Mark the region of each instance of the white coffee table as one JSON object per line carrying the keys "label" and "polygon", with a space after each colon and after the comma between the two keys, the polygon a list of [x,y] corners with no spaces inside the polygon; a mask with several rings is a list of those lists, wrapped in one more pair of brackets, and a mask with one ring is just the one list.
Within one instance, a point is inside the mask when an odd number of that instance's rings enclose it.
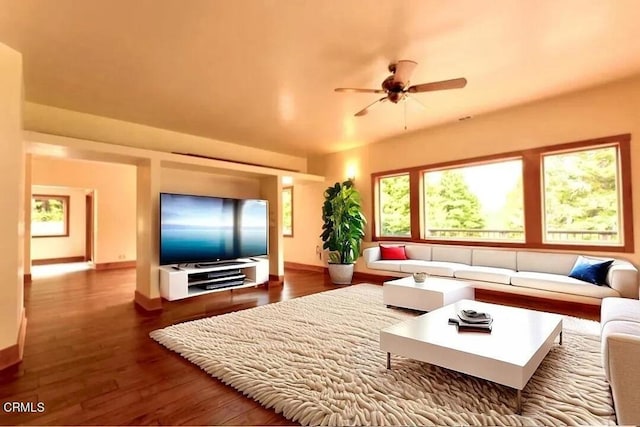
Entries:
{"label": "white coffee table", "polygon": [[[517,411],[521,413],[521,392],[553,345],[557,335],[562,345],[562,316],[555,314],[468,300],[462,300],[456,303],[446,306],[428,313],[382,329],[380,333],[380,348],[387,353],[387,368],[391,369],[391,354],[399,355],[425,362],[508,386],[517,389]],[[475,332],[458,332],[456,326],[448,324],[448,318],[455,317],[459,309],[471,309],[490,313],[494,319],[491,333]]]}
{"label": "white coffee table", "polygon": [[463,299],[474,299],[474,288],[470,286],[465,282],[453,279],[449,279],[433,277],[429,277],[422,283],[416,283],[412,276],[402,278],[389,281],[383,283],[383,302],[388,306],[406,308],[423,311],[430,311]]}

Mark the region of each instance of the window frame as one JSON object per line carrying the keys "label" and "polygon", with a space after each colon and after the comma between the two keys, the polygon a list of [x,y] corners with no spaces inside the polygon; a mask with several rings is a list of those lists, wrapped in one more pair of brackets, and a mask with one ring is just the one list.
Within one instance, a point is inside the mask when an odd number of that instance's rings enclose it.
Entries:
{"label": "window frame", "polygon": [[[618,220],[619,224],[618,229],[620,240],[620,244],[616,245],[611,245],[600,243],[594,243],[593,246],[607,248],[624,245],[625,236],[624,235],[624,203],[621,190],[622,185],[621,154],[618,144],[613,143],[611,144],[603,144],[574,149],[561,150],[550,152],[546,152],[541,155],[541,180],[542,236],[543,241],[547,244],[560,244],[575,245],[580,243],[561,243],[551,240],[546,240],[546,235],[549,231],[546,222],[546,209],[545,178],[546,180],[544,165],[545,157],[557,155],[571,154],[594,150],[610,148],[617,148],[616,153],[616,184],[618,207],[617,205]],[[572,231],[566,231],[569,233]]]}
{"label": "window frame", "polygon": [[[449,245],[562,250],[593,252],[613,252],[634,253],[632,182],[631,184],[631,134],[621,134],[606,137],[584,140],[522,150],[406,168],[373,173],[371,175],[373,210],[372,241],[400,241]],[[469,166],[476,164],[489,163],[521,157],[523,164],[524,220],[525,242],[496,242],[486,241],[442,239],[427,239],[422,236],[423,224],[422,176],[423,172]],[[621,242],[617,245],[566,243],[545,243],[543,237],[544,228],[543,173],[543,156],[554,153],[586,150],[606,146],[614,146],[618,147],[619,195],[621,227]],[[378,200],[380,178],[408,173],[410,176],[410,196],[411,238],[399,238],[379,236],[376,224],[379,220],[379,212],[380,206]]]}
{"label": "window frame", "polygon": [[[282,188],[282,192],[281,196],[283,196],[285,192],[289,192],[291,200],[291,233],[286,233],[284,227],[284,209],[283,214],[282,222],[283,220],[282,235],[284,237],[290,237],[290,238],[294,237],[294,193],[293,186],[285,186]],[[284,201],[283,204],[284,206]]]}
{"label": "window frame", "polygon": [[58,234],[33,234],[33,227],[31,227],[31,238],[50,238],[69,237],[70,233],[69,218],[70,220],[70,196],[66,195],[33,194],[31,197],[32,204],[31,207],[32,211],[31,213],[32,217],[31,221],[33,224],[33,207],[36,200],[49,200],[53,199],[62,201],[63,207],[64,233]]}
{"label": "window frame", "polygon": [[[524,160],[522,156],[507,156],[495,159],[480,161],[473,161],[467,162],[462,165],[459,164],[451,166],[423,169],[421,170],[419,175],[421,182],[421,196],[424,197],[424,185],[425,175],[430,172],[436,172],[459,169],[496,164],[514,161],[519,161],[522,165],[522,170],[524,170]],[[526,242],[526,218],[522,229],[523,240],[483,240],[461,239],[460,240],[444,238],[437,238],[427,239],[424,237],[426,234],[426,206],[424,198],[421,198],[421,224],[419,231],[421,240],[426,240],[445,243],[453,241],[459,242],[463,241],[477,243],[483,242],[493,245],[500,245],[503,243],[513,244],[511,243],[521,244]],[[524,210],[524,181],[523,183],[523,212]],[[486,230],[477,230],[481,232]]]}
{"label": "window frame", "polygon": [[[411,218],[413,218],[412,205],[413,207],[412,190],[412,178],[410,173],[403,172],[401,173],[395,173],[379,176],[376,182],[377,187],[374,194],[376,195],[375,200],[376,215],[374,217],[373,225],[376,235],[378,235],[382,224],[380,212],[380,208],[382,207],[380,188],[380,179],[390,178],[407,175],[409,179],[409,205],[411,214]],[[380,236],[380,238],[397,241],[410,241],[413,237],[413,222],[410,225],[410,236]]]}

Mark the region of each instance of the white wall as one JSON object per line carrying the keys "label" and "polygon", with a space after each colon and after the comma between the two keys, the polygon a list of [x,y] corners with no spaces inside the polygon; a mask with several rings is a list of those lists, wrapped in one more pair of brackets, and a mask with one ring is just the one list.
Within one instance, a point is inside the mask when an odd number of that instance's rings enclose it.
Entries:
{"label": "white wall", "polygon": [[250,178],[229,176],[175,169],[163,168],[161,171],[161,182],[160,186],[162,192],[233,198],[260,198],[260,181],[254,178]]}
{"label": "white wall", "polygon": [[86,228],[86,190],[81,188],[65,188],[45,186],[32,186],[32,195],[57,195],[69,197],[69,235],[62,237],[31,237],[31,259],[36,260],[85,256]]}
{"label": "white wall", "polygon": [[293,237],[284,237],[284,258],[285,262],[293,262],[314,265],[322,265],[324,253],[320,252],[320,257],[317,251],[322,249],[322,241],[319,237],[321,233],[321,212],[323,200],[322,195],[328,184],[322,183],[306,183],[294,182],[293,187],[294,196],[293,199]]}
{"label": "white wall", "polygon": [[22,59],[21,54],[0,43],[0,170],[2,174],[0,181],[1,208],[0,215],[0,351],[17,344],[19,331],[23,314],[23,275],[24,253],[24,195],[25,191],[24,182],[25,157],[22,136],[22,108],[23,98],[22,75]]}
{"label": "white wall", "polygon": [[[371,173],[470,158],[620,134],[631,133],[632,198],[624,202],[633,204],[635,253],[613,254],[627,259],[640,266],[640,175],[637,171],[640,156],[640,75],[597,87],[479,116],[463,122],[457,122],[420,131],[411,132],[374,144],[309,160],[309,172],[326,176],[326,186],[345,179],[348,175],[347,171],[353,166],[357,172],[355,184],[362,194],[364,212],[369,222],[366,239],[371,239],[372,198]],[[302,205],[304,226],[319,234],[321,229],[320,209],[322,201],[322,189],[302,187],[296,191],[295,209],[301,210],[299,200],[306,200]],[[308,235],[297,234],[298,225],[292,239],[287,239],[286,261],[322,265],[311,253],[312,245]]]}
{"label": "white wall", "polygon": [[278,153],[264,149],[254,148],[228,142],[181,133],[153,127],[34,103],[26,102],[24,106],[24,128],[28,130],[109,143],[117,145],[141,148],[157,151],[191,153],[227,160],[254,164],[297,171],[306,173],[307,163],[306,158]]}
{"label": "white wall", "polygon": [[[95,264],[136,260],[136,167],[127,165],[32,156],[32,180],[34,187],[45,186],[69,187],[95,189],[96,219]],[[236,177],[174,169],[162,168],[160,191],[234,198],[260,198],[260,180],[252,178]],[[76,253],[72,253],[71,242],[64,249],[60,244],[65,238],[34,238],[31,243],[38,246],[32,249],[33,259],[65,257],[84,254],[84,239],[75,243],[77,249]],[[82,220],[75,216],[73,221],[78,220],[77,226],[84,228],[84,196],[76,198],[83,202],[72,208],[71,213],[77,212],[82,214]],[[59,256],[50,256],[54,248],[59,252]]]}
{"label": "white wall", "polygon": [[94,262],[98,264],[136,260],[136,167],[128,165],[99,162],[40,157],[32,156],[32,184],[50,186],[95,189],[94,206],[96,207],[94,232],[95,242]]}

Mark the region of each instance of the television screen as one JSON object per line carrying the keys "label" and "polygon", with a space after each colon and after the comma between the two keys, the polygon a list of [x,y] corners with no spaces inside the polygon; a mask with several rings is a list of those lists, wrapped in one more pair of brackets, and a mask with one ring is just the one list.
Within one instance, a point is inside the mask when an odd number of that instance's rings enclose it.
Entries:
{"label": "television screen", "polygon": [[267,254],[268,228],[267,202],[263,200],[243,200],[179,194],[160,193],[160,265],[186,263],[207,262],[263,255]]}

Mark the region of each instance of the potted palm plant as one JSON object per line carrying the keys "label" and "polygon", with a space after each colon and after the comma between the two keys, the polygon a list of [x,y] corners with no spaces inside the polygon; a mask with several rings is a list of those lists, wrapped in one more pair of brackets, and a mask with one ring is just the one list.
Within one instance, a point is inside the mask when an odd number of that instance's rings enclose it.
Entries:
{"label": "potted palm plant", "polygon": [[359,193],[354,187],[353,180],[347,180],[342,183],[338,182],[327,188],[324,194],[325,199],[322,210],[323,226],[321,237],[323,241],[323,249],[329,250],[329,263],[328,268],[331,279],[334,284],[351,284],[355,262],[360,255],[361,244],[364,237],[364,228],[366,220],[362,212]]}

